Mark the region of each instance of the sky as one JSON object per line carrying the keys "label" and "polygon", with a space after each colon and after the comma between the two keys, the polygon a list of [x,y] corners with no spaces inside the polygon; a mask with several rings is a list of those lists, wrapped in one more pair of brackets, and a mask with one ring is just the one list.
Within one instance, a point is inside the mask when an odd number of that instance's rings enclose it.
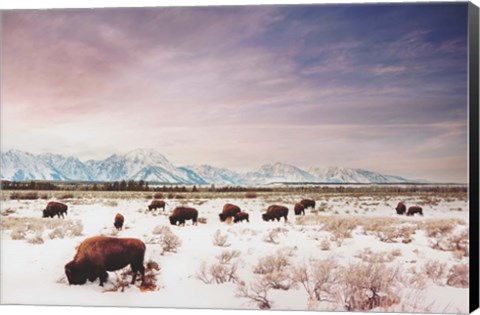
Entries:
{"label": "sky", "polygon": [[254,169],[264,164],[280,161],[302,167],[340,166],[366,169],[413,179],[466,182],[468,173],[467,90],[467,7],[465,3],[451,4],[331,5],[153,8],[7,11],[2,12],[1,150],[18,149],[36,154],[48,152],[78,157],[82,160],[105,158],[114,153],[122,153],[138,148],[152,148],[163,154],[175,165],[206,164],[242,171]]}

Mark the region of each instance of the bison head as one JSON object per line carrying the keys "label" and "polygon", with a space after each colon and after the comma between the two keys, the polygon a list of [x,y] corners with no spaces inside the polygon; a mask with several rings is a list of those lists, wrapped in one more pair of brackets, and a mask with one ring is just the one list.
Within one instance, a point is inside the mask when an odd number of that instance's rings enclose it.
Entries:
{"label": "bison head", "polygon": [[262,214],[262,219],[265,221],[270,221],[271,219],[271,217],[269,213],[266,213]]}
{"label": "bison head", "polygon": [[224,213],[220,213],[219,216],[221,222],[224,222],[226,219],[226,215]]}
{"label": "bison head", "polygon": [[178,220],[177,220],[176,216],[171,215],[170,217],[169,215],[169,220],[171,224],[172,225],[176,225]]}
{"label": "bison head", "polygon": [[50,217],[50,213],[45,209],[44,211],[43,209],[42,216],[43,218]]}
{"label": "bison head", "polygon": [[81,265],[76,263],[75,261],[71,261],[65,265],[65,273],[67,277],[68,281],[70,285],[80,285],[85,284],[87,280],[89,277],[91,278],[87,269],[82,267]]}

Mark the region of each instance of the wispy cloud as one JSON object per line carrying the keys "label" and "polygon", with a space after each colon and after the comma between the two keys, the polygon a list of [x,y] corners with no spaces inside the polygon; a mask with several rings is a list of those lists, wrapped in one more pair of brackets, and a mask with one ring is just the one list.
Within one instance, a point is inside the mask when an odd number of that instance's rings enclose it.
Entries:
{"label": "wispy cloud", "polygon": [[[50,151],[88,157],[102,157],[117,148],[155,147],[180,164],[209,163],[227,167],[247,168],[271,161],[271,157],[298,165],[331,165],[336,163],[354,167],[374,168],[409,176],[415,170],[425,178],[463,179],[467,172],[454,173],[452,166],[443,163],[452,158],[452,151],[458,152],[459,161],[466,150],[466,10],[462,4],[423,6],[294,6],[159,8],[36,11],[12,11],[3,14],[2,72],[3,139],[4,149],[13,147],[31,151]],[[437,169],[425,168],[425,160],[430,158]],[[379,18],[373,21],[369,18],[372,13]],[[399,150],[414,154],[397,154]]]}

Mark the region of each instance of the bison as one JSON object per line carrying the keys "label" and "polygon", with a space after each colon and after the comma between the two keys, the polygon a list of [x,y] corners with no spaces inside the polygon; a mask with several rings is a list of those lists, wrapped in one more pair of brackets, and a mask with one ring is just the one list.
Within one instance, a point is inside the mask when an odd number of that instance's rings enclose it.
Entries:
{"label": "bison", "polygon": [[404,203],[403,202],[399,202],[397,205],[397,207],[395,209],[397,213],[397,214],[402,215],[406,212],[406,207]]}
{"label": "bison", "polygon": [[80,285],[85,284],[87,279],[92,282],[99,278],[101,287],[108,278],[108,271],[115,271],[123,268],[130,264],[133,274],[131,283],[134,284],[138,271],[141,275],[142,286],[144,283],[144,265],[143,265],[146,247],[142,240],[131,238],[115,238],[103,236],[96,236],[88,238],[81,243],[73,260],[65,265],[65,271],[69,284]]}
{"label": "bison", "polygon": [[286,223],[287,220],[288,212],[289,211],[287,207],[283,206],[276,205],[272,205],[270,206],[269,206],[266,213],[262,214],[263,221],[267,221],[274,220],[280,221],[281,217],[284,217]]}
{"label": "bison", "polygon": [[124,222],[124,216],[122,214],[118,213],[115,215],[114,222],[114,226],[117,230],[121,230],[123,226]]}
{"label": "bison", "polygon": [[43,210],[43,216],[44,218],[49,217],[53,218],[56,214],[60,219],[60,215],[63,219],[64,217],[64,213],[65,215],[67,214],[68,206],[62,203],[56,202],[49,202],[46,207],[47,208]]}
{"label": "bison", "polygon": [[173,225],[177,225],[178,222],[181,225],[185,225],[185,221],[191,219],[193,225],[197,225],[198,212],[196,209],[187,207],[176,207],[173,211],[172,215],[169,216],[170,223]]}
{"label": "bison", "polygon": [[294,211],[295,215],[299,215],[301,214],[305,215],[305,207],[300,203],[296,203],[294,207]]}
{"label": "bison", "polygon": [[303,199],[300,201],[300,205],[301,203],[305,209],[309,208],[310,207],[315,208],[315,201],[310,199]]}
{"label": "bison", "polygon": [[407,212],[407,216],[412,216],[417,213],[423,216],[423,209],[421,207],[417,206],[413,206],[409,207]]}
{"label": "bison", "polygon": [[234,217],[237,213],[241,212],[241,210],[238,206],[228,203],[223,206],[222,214],[221,212],[219,215],[219,217],[221,222],[225,222],[229,217]]}
{"label": "bison", "polygon": [[163,209],[164,212],[165,210],[165,208],[166,202],[162,200],[152,200],[150,205],[148,207],[149,210],[153,210],[151,209],[157,210],[157,208],[159,208]]}
{"label": "bison", "polygon": [[235,214],[234,219],[234,223],[241,222],[245,220],[248,222],[249,222],[249,214],[245,212],[239,212]]}

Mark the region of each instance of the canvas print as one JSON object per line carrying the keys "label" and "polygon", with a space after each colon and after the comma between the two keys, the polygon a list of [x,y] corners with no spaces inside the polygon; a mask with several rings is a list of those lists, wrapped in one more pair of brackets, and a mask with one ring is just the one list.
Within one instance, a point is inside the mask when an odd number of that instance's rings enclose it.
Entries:
{"label": "canvas print", "polygon": [[28,10],[1,11],[1,304],[250,309],[430,313],[468,313],[469,299],[468,70],[468,3],[459,3],[221,6]]}

